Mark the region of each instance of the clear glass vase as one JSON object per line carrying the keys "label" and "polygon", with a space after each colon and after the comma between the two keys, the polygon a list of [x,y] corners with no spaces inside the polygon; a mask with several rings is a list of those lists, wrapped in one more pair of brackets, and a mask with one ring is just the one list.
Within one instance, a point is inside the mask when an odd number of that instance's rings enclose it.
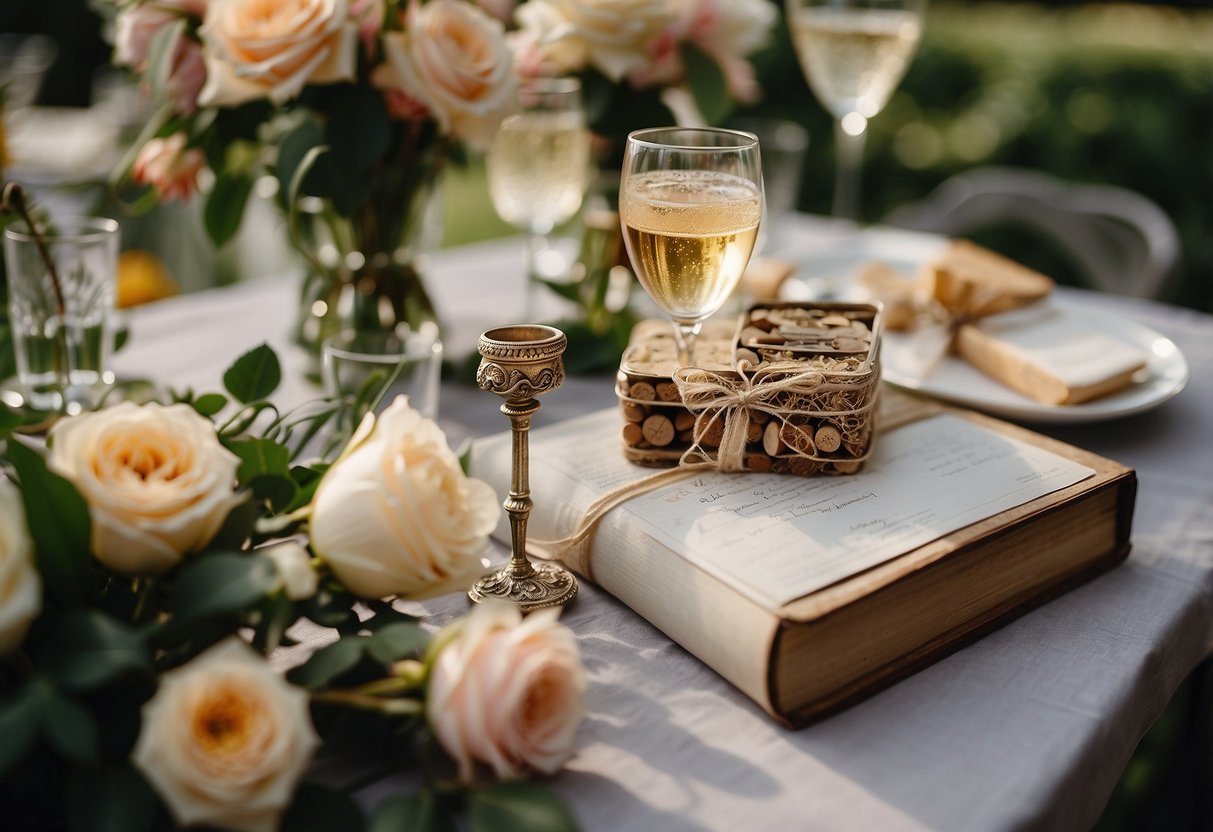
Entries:
{"label": "clear glass vase", "polygon": [[364,202],[348,216],[342,216],[328,200],[305,196],[297,207],[299,233],[294,242],[309,263],[301,294],[301,310],[295,340],[318,359],[322,341],[341,332],[387,332],[404,337],[410,333],[437,329],[437,314],[425,284],[426,256],[438,246],[442,233],[441,154],[437,148],[402,164],[378,172],[375,185]]}

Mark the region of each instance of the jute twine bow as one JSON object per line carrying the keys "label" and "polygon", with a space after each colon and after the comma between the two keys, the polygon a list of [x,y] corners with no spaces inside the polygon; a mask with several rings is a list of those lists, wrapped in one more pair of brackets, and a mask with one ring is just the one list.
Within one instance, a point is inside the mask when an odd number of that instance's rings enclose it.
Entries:
{"label": "jute twine bow", "polygon": [[990,315],[1003,312],[1023,305],[1028,301],[1016,302],[1005,291],[993,286],[974,287],[959,298],[951,300],[948,306],[933,298],[921,303],[919,311],[906,327],[910,331],[908,355],[903,360],[909,364],[909,369],[921,378],[927,377],[952,348],[957,333],[963,326],[974,323]]}
{"label": "jute twine bow", "polygon": [[[796,372],[780,368],[760,369],[748,374],[749,362],[742,360],[733,373],[726,374],[695,368],[680,368],[672,374],[685,407],[697,417],[693,433],[695,440],[680,459],[680,467],[705,462],[722,471],[733,472],[745,470],[745,454],[751,412],[761,412],[778,421],[781,428],[799,436],[803,441],[788,444],[790,453],[810,459],[817,459],[816,455],[802,449],[813,447],[811,434],[803,427],[788,420],[792,415],[840,420],[867,413],[873,406],[876,377],[874,373],[859,381],[841,382],[827,380],[823,372],[815,369]],[[846,393],[858,402],[856,407],[807,409],[803,404],[812,398],[835,393]],[[712,421],[722,420],[722,436],[715,456],[702,446]]]}

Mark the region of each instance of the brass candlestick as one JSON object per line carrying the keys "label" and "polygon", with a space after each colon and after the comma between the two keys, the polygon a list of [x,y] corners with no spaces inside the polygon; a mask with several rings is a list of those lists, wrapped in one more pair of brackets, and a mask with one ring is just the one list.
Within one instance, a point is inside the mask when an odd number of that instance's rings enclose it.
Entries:
{"label": "brass candlestick", "polygon": [[506,399],[500,410],[510,418],[512,433],[512,470],[510,495],[502,504],[510,515],[512,555],[508,564],[478,581],[468,592],[471,601],[478,602],[490,596],[512,600],[524,612],[539,608],[564,605],[574,598],[579,588],[575,576],[559,564],[548,562],[532,565],[526,554],[527,523],[532,504],[529,488],[529,457],[528,434],[532,416],[541,406],[535,397],[559,388],[564,378],[562,355],[567,345],[566,336],[558,329],[541,325],[512,325],[488,330],[479,337],[478,350],[483,357],[476,376],[480,388]]}

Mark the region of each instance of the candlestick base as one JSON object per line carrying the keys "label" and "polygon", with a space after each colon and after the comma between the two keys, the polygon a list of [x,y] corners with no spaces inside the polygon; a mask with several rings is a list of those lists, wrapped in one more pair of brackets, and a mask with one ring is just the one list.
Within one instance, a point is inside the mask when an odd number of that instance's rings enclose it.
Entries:
{"label": "candlestick base", "polygon": [[491,597],[501,598],[514,602],[523,613],[536,609],[565,605],[572,601],[578,591],[578,582],[575,576],[559,564],[544,562],[531,564],[524,575],[515,574],[515,567],[509,564],[479,580],[468,592],[469,599],[477,603]]}

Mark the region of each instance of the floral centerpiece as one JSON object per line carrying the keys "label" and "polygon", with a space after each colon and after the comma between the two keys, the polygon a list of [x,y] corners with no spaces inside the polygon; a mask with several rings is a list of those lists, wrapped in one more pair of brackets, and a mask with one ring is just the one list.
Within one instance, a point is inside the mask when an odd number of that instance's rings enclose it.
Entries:
{"label": "floral centerpiece", "polygon": [[[5,441],[0,478],[0,810],[12,828],[149,830],[175,823],[240,830],[363,829],[369,821],[351,795],[386,772],[414,769],[415,794],[395,796],[372,808],[371,828],[407,828],[426,819],[440,829],[461,812],[561,830],[574,823],[562,803],[539,785],[518,780],[529,772],[556,772],[569,755],[582,712],[585,681],[574,637],[549,614],[522,619],[512,606],[484,606],[436,632],[393,602],[463,588],[476,576],[499,510],[489,487],[466,477],[439,428],[398,399],[377,418],[367,417],[331,464],[300,458],[339,405],[312,406],[310,415],[279,414],[267,400],[281,374],[275,354],[263,346],[242,357],[224,376],[226,393],[176,394],[169,403],[124,404],[62,419],[49,431],[45,453],[12,432],[20,419],[0,404],[0,438]],[[345,752],[358,781],[341,789],[310,774],[314,757]]]}
{"label": "floral centerpiece", "polygon": [[435,316],[417,259],[436,240],[439,205],[433,198],[443,164],[488,145],[500,121],[516,108],[519,78],[542,73],[577,74],[584,84],[591,125],[603,138],[601,164],[617,176],[621,137],[634,128],[672,123],[723,120],[735,100],[752,101],[760,92],[747,56],[765,43],[778,14],[770,0],[477,0],[115,0],[115,62],[132,68],[159,105],[122,168],[154,198],[189,197],[198,186],[200,171],[210,169],[204,216],[210,237],[220,245],[237,231],[256,178],[268,173],[277,183],[277,200],[288,216],[292,242],[306,256],[311,272],[304,294],[304,341],[313,345],[336,328],[391,329],[401,324],[416,327]]}

